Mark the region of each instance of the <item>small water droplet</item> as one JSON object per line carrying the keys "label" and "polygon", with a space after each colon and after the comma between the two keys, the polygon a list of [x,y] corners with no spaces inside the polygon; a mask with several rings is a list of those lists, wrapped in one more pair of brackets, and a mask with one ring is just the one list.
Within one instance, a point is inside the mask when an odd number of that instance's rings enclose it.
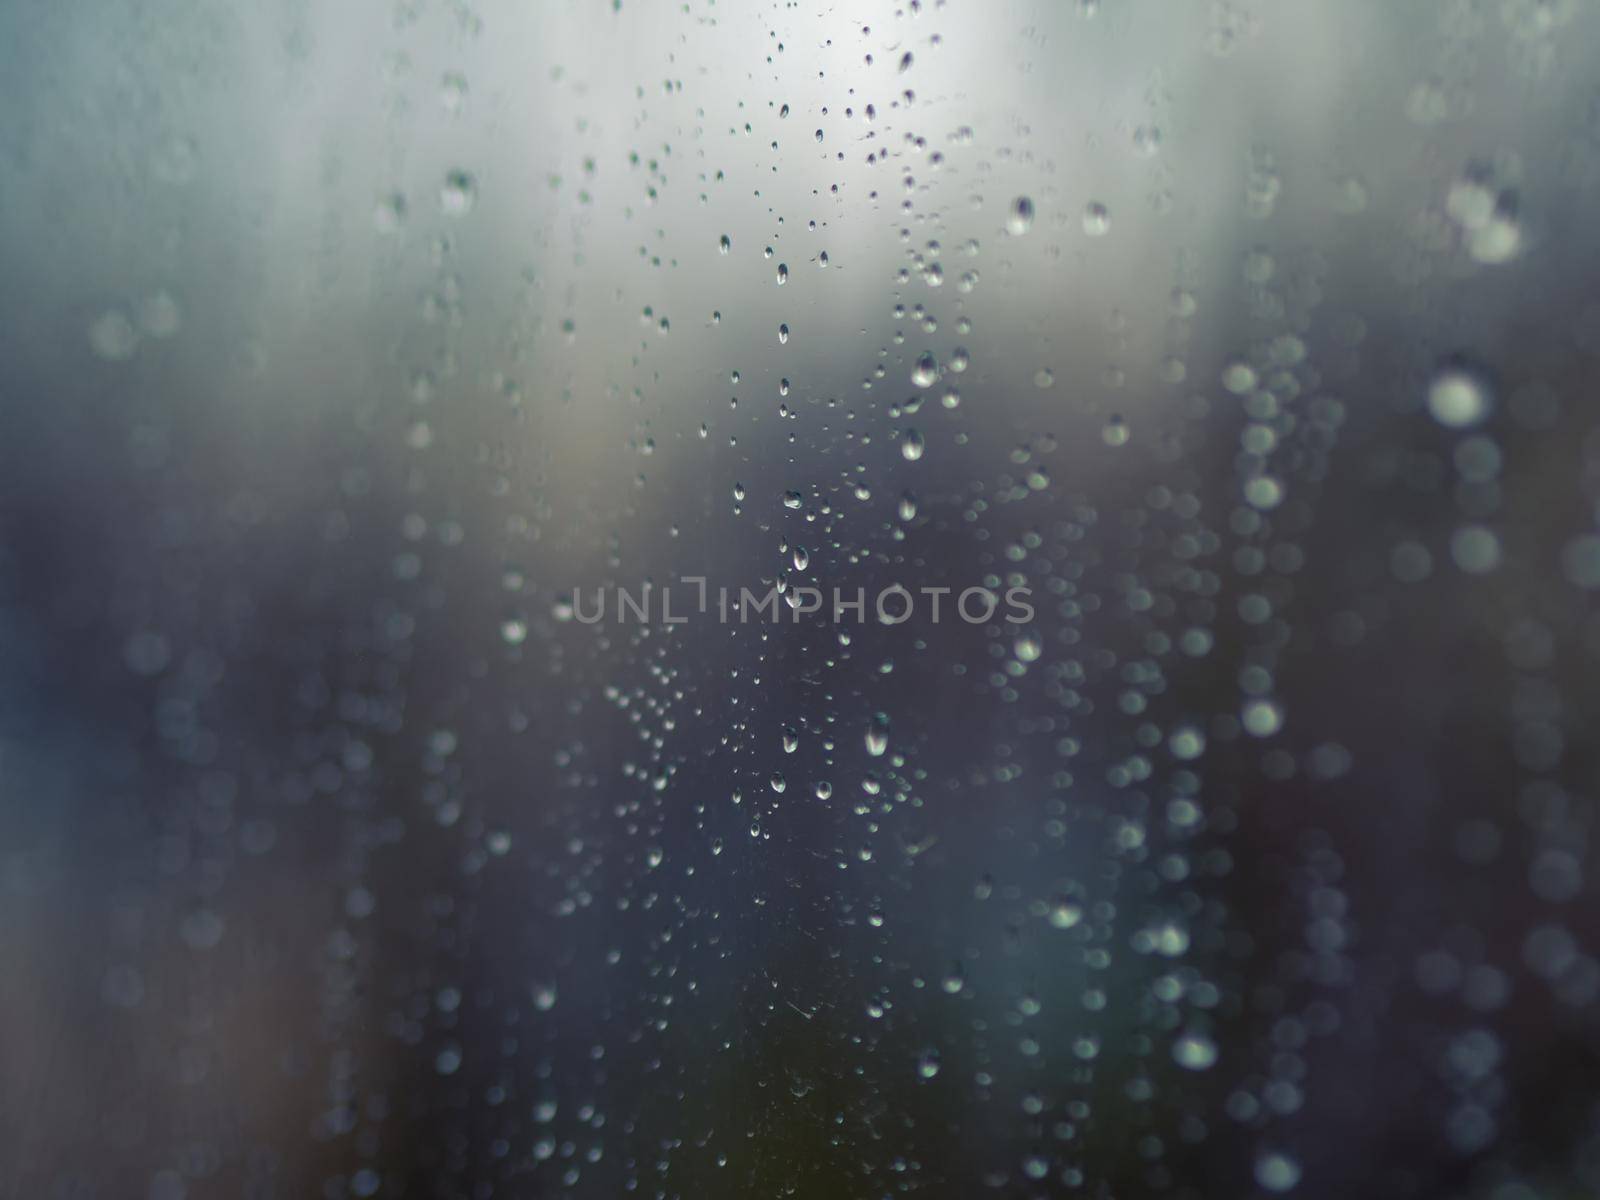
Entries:
{"label": "small water droplet", "polygon": [[458,217],[466,215],[475,207],[477,196],[477,186],[475,178],[469,173],[461,170],[456,170],[449,173],[446,177],[440,193],[440,204],[442,212],[447,216]]}
{"label": "small water droplet", "polygon": [[1483,380],[1474,372],[1458,366],[1450,366],[1436,373],[1429,385],[1426,404],[1435,420],[1449,428],[1466,428],[1478,424],[1488,416],[1493,406],[1493,398]]}
{"label": "small water droplet", "polygon": [[1032,228],[1035,212],[1033,203],[1028,196],[1019,196],[1013,201],[1008,215],[1007,228],[1012,235],[1019,236],[1027,234]]}
{"label": "small water droplet", "polygon": [[1180,1066],[1193,1071],[1203,1071],[1214,1065],[1218,1057],[1217,1046],[1210,1038],[1193,1032],[1184,1034],[1175,1040],[1172,1050],[1173,1059]]}
{"label": "small water droplet", "polygon": [[92,352],[98,357],[107,361],[123,361],[132,357],[138,346],[139,336],[136,328],[126,312],[120,309],[110,309],[91,321],[88,332],[88,339]]}

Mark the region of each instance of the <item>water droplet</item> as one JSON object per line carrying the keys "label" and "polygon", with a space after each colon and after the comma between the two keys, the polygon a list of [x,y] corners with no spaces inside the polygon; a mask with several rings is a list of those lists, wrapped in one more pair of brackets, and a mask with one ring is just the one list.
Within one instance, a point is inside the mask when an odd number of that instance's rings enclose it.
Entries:
{"label": "water droplet", "polygon": [[874,716],[865,733],[865,748],[871,757],[881,757],[887,752],[889,732],[889,719],[885,714],[879,713]]}
{"label": "water droplet", "polygon": [[444,75],[441,82],[440,101],[445,110],[453,114],[459,112],[464,104],[468,88],[467,81],[464,76],[456,72],[449,72]]}
{"label": "water droplet", "polygon": [[777,269],[776,278],[777,283],[780,287],[787,282],[789,272],[786,264],[780,263]]}
{"label": "water droplet", "polygon": [[381,234],[392,234],[397,232],[403,227],[407,211],[407,203],[403,195],[395,193],[380,200],[375,207],[373,215],[374,229]]}
{"label": "water droplet", "polygon": [[1134,130],[1133,137],[1133,142],[1136,152],[1147,157],[1152,156],[1159,152],[1163,135],[1159,127],[1152,125],[1141,125]]}
{"label": "water droplet", "polygon": [[719,244],[719,250],[722,255],[727,255],[731,249],[731,238],[725,234],[720,237]]}
{"label": "water droplet", "polygon": [[1217,1046],[1210,1038],[1193,1032],[1184,1034],[1175,1040],[1172,1050],[1172,1055],[1175,1062],[1186,1069],[1194,1071],[1200,1071],[1208,1069],[1217,1062],[1218,1054]]}
{"label": "water droplet", "polygon": [[477,186],[475,178],[465,171],[455,170],[447,175],[440,194],[440,204],[442,212],[447,216],[458,217],[466,215],[474,208],[477,198]]}
{"label": "water droplet", "polygon": [[785,322],[779,326],[778,333],[778,339],[780,344],[787,344],[790,334],[789,328]]}
{"label": "water droplet", "polygon": [[1093,237],[1103,236],[1109,232],[1110,226],[1110,217],[1107,208],[1102,204],[1097,202],[1087,205],[1082,220],[1083,229],[1086,234]]}
{"label": "water droplet", "polygon": [[1169,746],[1174,756],[1182,760],[1194,760],[1204,752],[1206,742],[1203,732],[1192,726],[1182,726],[1171,733],[1168,740]]}
{"label": "water droplet", "polygon": [[1035,212],[1033,203],[1028,196],[1019,196],[1012,202],[1007,223],[1008,231],[1015,236],[1025,235],[1032,229]]}
{"label": "water droplet", "polygon": [[1269,1191],[1278,1192],[1291,1191],[1301,1179],[1301,1168],[1295,1160],[1280,1152],[1269,1152],[1261,1155],[1255,1163],[1255,1177],[1259,1185]]}
{"label": "water droplet", "polygon": [[92,352],[98,357],[107,361],[124,361],[132,357],[138,347],[139,335],[131,319],[122,309],[111,309],[103,313],[89,325],[88,338]]}
{"label": "water droplet", "polygon": [[1222,374],[1222,382],[1225,388],[1236,395],[1246,395],[1255,390],[1257,383],[1257,374],[1247,363],[1235,362],[1225,368]]}
{"label": "water droplet", "polygon": [[1241,721],[1246,731],[1256,737],[1270,737],[1279,731],[1283,722],[1282,711],[1276,703],[1268,699],[1254,699],[1245,704],[1241,714]]}
{"label": "water droplet", "polygon": [[153,338],[162,339],[174,336],[180,331],[183,321],[182,311],[176,298],[167,290],[162,289],[149,294],[139,305],[139,323],[145,334]]}
{"label": "water droplet", "polygon": [[1064,930],[1074,928],[1082,920],[1083,910],[1080,904],[1068,898],[1058,898],[1052,905],[1049,912],[1049,922],[1055,928]]}
{"label": "water droplet", "polygon": [[915,428],[905,430],[900,441],[900,447],[903,458],[908,461],[917,461],[923,456],[925,445],[923,437]]}
{"label": "water droplet", "polygon": [[1475,372],[1454,365],[1437,372],[1428,386],[1427,406],[1435,420],[1448,428],[1466,428],[1477,424],[1488,416],[1493,406],[1493,398],[1483,380]]}
{"label": "water droplet", "polygon": [[939,367],[935,356],[930,352],[925,351],[915,360],[911,372],[911,380],[916,387],[927,388],[937,381],[939,376]]}

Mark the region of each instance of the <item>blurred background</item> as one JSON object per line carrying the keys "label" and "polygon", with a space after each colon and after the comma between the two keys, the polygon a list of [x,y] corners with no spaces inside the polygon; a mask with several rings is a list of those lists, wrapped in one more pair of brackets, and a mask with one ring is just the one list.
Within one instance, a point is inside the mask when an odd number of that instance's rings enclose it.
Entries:
{"label": "blurred background", "polygon": [[[1263,1196],[1565,1200],[1600,1195],[1600,912],[1594,875],[1600,707],[1600,436],[1591,396],[1600,353],[1600,10],[1579,0],[799,3],[453,0],[75,5],[9,0],[0,19],[0,1195],[33,1198]],[[1032,623],[795,617],[763,622],[573,620],[573,595],[690,578],[729,588],[1030,587]]]}

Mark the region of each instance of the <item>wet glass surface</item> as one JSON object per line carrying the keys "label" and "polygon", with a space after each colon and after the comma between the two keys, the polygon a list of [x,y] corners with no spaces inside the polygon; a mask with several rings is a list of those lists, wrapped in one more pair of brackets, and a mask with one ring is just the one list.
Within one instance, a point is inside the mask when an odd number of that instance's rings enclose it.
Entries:
{"label": "wet glass surface", "polygon": [[0,962],[0,1195],[56,1198],[1258,1196],[1559,1200],[1600,1194],[1600,907],[1594,893],[1600,650],[1600,224],[1600,8],[1580,0],[789,4],[448,2],[72,5],[16,0],[0,9]]}

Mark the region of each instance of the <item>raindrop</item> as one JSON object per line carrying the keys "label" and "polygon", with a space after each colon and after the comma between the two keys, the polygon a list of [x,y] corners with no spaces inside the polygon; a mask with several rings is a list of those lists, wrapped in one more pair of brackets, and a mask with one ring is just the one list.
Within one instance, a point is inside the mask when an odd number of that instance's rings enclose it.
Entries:
{"label": "raindrop", "polygon": [[1452,366],[1444,369],[1435,374],[1428,387],[1427,406],[1435,420],[1449,428],[1466,428],[1478,424],[1487,417],[1493,406],[1493,399],[1484,381],[1473,372],[1462,367]]}
{"label": "raindrop", "polygon": [[1035,212],[1033,202],[1026,196],[1019,196],[1012,202],[1006,226],[1012,235],[1019,236],[1027,234],[1032,228]]}
{"label": "raindrop", "polygon": [[442,212],[447,216],[456,217],[464,216],[475,207],[477,196],[477,183],[472,175],[464,171],[457,170],[449,173],[446,177],[440,193],[440,204]]}
{"label": "raindrop", "polygon": [[1063,930],[1072,928],[1079,924],[1083,916],[1083,910],[1080,904],[1068,898],[1063,897],[1054,901],[1049,912],[1049,921],[1054,928]]}
{"label": "raindrop", "polygon": [[181,330],[183,318],[181,309],[175,297],[168,291],[163,289],[152,293],[141,302],[139,308],[139,323],[145,333],[152,338],[163,339],[174,336]]}
{"label": "raindrop", "polygon": [[872,718],[865,735],[865,748],[871,757],[882,757],[888,748],[889,725],[888,717],[882,713],[878,713]]}
{"label": "raindrop", "polygon": [[1197,1033],[1187,1033],[1177,1038],[1173,1045],[1172,1055],[1175,1062],[1183,1068],[1194,1071],[1208,1070],[1217,1061],[1218,1055],[1217,1045],[1209,1038]]}
{"label": "raindrop", "polygon": [[1301,1177],[1301,1168],[1295,1160],[1280,1152],[1270,1152],[1261,1155],[1256,1161],[1254,1174],[1258,1184],[1268,1191],[1285,1192],[1292,1190],[1298,1183]]}
{"label": "raindrop", "polygon": [[88,338],[91,349],[96,356],[107,361],[123,361],[131,358],[137,349],[139,335],[132,321],[122,309],[111,309],[98,316],[89,326]]}

